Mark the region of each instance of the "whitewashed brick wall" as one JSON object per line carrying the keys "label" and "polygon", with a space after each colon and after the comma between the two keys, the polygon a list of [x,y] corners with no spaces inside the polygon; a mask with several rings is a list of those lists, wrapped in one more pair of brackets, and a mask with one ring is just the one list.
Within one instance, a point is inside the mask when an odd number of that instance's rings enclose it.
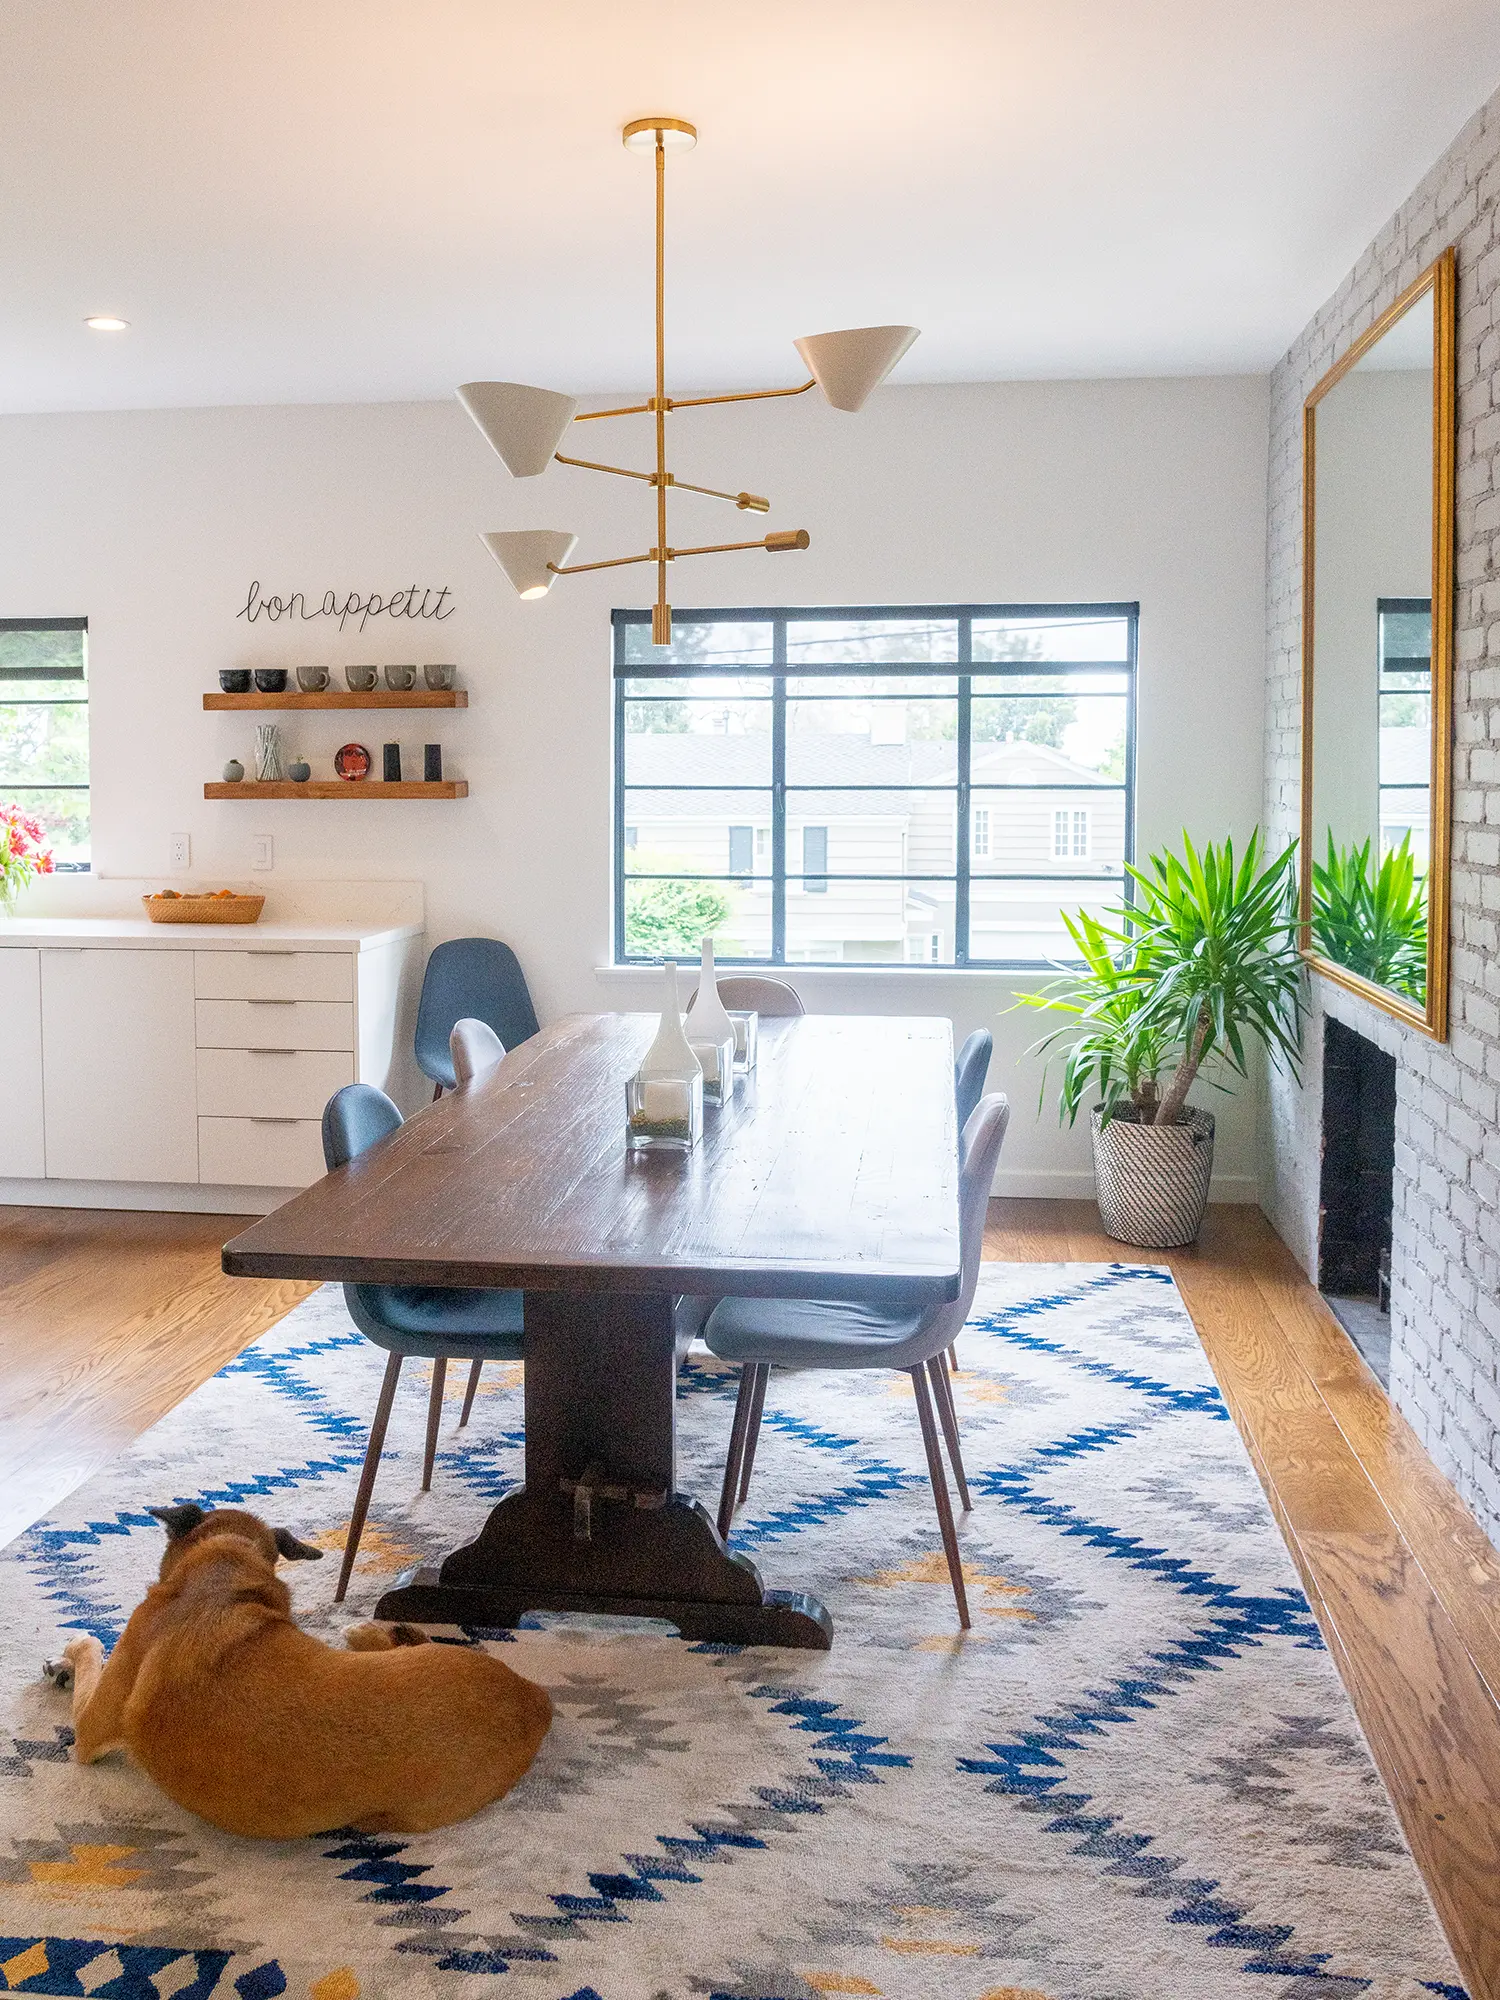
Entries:
{"label": "whitewashed brick wall", "polygon": [[1340,989],[1315,979],[1302,1086],[1276,1075],[1270,1080],[1265,1202],[1275,1224],[1311,1274],[1316,1246],[1323,1018],[1333,1014],[1397,1057],[1397,1137],[1393,1261],[1392,1394],[1435,1460],[1500,1544],[1500,951],[1500,223],[1500,99],[1499,93],[1473,120],[1380,234],[1274,372],[1272,383],[1268,547],[1267,826],[1283,840],[1298,831],[1300,788],[1301,409],[1307,392],[1347,347],[1447,245],[1458,250],[1457,558],[1451,1036],[1437,1045]]}

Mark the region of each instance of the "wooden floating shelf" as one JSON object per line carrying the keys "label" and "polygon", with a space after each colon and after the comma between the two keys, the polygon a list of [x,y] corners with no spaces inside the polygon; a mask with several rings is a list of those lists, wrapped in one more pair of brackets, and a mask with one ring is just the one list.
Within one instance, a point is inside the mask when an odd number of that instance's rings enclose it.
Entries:
{"label": "wooden floating shelf", "polygon": [[245,693],[204,693],[203,708],[209,711],[280,710],[455,709],[469,707],[468,689],[394,691],[378,689],[365,692],[330,691],[311,693],[289,690],[281,694]]}
{"label": "wooden floating shelf", "polygon": [[208,800],[345,800],[460,799],[468,797],[468,781],[407,781],[392,783],[367,779],[346,781],[268,782],[250,781],[206,783],[203,796]]}

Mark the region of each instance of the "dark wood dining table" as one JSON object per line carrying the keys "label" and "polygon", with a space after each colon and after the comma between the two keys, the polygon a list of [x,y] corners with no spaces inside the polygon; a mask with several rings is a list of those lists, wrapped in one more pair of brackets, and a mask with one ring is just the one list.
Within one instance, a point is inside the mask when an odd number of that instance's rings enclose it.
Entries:
{"label": "dark wood dining table", "polygon": [[690,1155],[627,1155],[624,1092],[657,1027],[653,1015],[567,1016],[514,1050],[486,1079],[434,1102],[379,1144],[252,1225],[222,1251],[227,1274],[403,1285],[520,1288],[524,1296],[525,1483],[499,1500],[473,1542],[399,1579],[377,1604],[378,1618],[505,1628],[535,1609],[661,1617],[695,1640],[827,1648],[833,1628],[825,1607],[803,1591],[765,1588],[753,1562],[726,1550],[708,1510],[676,1485],[675,1414],[681,1300],[730,1296],[844,1298],[918,1307],[958,1296],[960,1271],[951,1027],[945,1019],[813,1016],[760,1022],[759,1061],[726,1106],[706,1110],[703,1140]]}

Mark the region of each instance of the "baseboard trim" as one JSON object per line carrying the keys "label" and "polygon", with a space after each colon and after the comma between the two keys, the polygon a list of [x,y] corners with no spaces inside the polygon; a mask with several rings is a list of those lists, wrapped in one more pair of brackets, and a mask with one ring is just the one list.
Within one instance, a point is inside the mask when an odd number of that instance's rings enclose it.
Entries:
{"label": "baseboard trim", "polygon": [[[1095,1190],[1092,1171],[1010,1168],[1002,1167],[997,1171],[993,1185],[993,1195],[1029,1199],[1093,1199]],[[1211,1182],[1210,1202],[1214,1204],[1256,1205],[1260,1197],[1258,1178],[1253,1175],[1216,1175]]]}
{"label": "baseboard trim", "polygon": [[106,1183],[46,1179],[40,1180],[0,1179],[0,1206],[53,1207],[259,1216],[279,1207],[300,1190],[282,1190],[190,1184]]}

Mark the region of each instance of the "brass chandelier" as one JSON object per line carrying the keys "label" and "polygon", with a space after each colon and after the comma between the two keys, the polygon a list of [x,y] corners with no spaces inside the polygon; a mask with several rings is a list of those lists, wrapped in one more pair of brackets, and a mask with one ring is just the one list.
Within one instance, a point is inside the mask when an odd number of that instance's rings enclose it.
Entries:
{"label": "brass chandelier", "polygon": [[[833,408],[857,412],[915,340],[919,329],[907,326],[881,326],[830,332],[796,339],[796,347],[810,374],[799,386],[687,398],[668,398],[665,382],[665,182],[667,153],[690,150],[697,141],[696,127],[682,120],[656,115],[625,124],[621,137],[628,150],[655,155],[655,392],[648,401],[612,409],[579,412],[577,399],[554,391],[506,382],[472,382],[459,387],[458,398],[515,477],[539,476],[552,461],[642,482],[655,489],[656,544],[644,553],[576,564],[567,562],[579,539],[569,531],[546,529],[488,533],[481,537],[524,600],[546,596],[555,577],[641,563],[656,564],[656,597],[652,614],[652,644],[671,644],[671,608],[667,600],[667,565],[680,558],[753,549],[776,553],[807,549],[811,541],[806,529],[776,531],[758,539],[687,547],[668,545],[668,490],[673,488],[730,501],[742,512],[768,513],[770,500],[744,491],[730,492],[681,479],[668,468],[666,419],[673,410],[801,395],[817,386]],[[636,470],[564,454],[557,448],[572,423],[645,414],[655,419],[655,471]]]}

